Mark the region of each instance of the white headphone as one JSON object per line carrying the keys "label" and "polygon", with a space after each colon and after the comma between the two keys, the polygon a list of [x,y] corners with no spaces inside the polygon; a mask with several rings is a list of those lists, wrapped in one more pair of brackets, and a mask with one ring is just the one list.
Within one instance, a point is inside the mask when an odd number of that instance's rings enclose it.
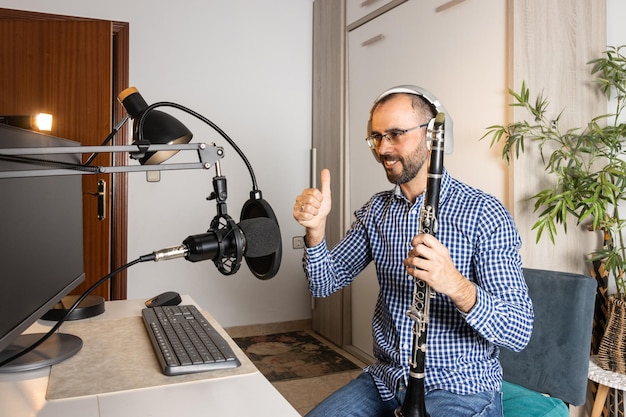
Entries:
{"label": "white headphone", "polygon": [[[400,93],[411,94],[419,96],[426,100],[437,112],[445,113],[445,124],[444,129],[445,141],[444,145],[446,154],[451,154],[453,150],[453,122],[451,117],[445,108],[433,94],[426,90],[420,87],[412,85],[398,85],[400,86],[393,87],[385,91],[376,98],[371,108],[367,126],[367,132],[368,136],[371,135],[371,124],[372,114],[375,107],[383,98],[392,94]],[[379,159],[374,149],[372,151],[378,162]]]}

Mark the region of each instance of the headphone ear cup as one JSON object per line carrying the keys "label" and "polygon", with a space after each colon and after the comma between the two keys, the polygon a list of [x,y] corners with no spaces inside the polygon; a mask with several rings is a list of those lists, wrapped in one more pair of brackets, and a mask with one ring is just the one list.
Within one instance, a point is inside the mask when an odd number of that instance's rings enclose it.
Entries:
{"label": "headphone ear cup", "polygon": [[[370,149],[376,161],[379,163],[381,162],[380,157],[380,156],[376,150],[370,147]],[[371,123],[371,116],[367,124],[367,133],[368,137],[372,134]],[[368,142],[368,146],[369,148],[369,144]]]}

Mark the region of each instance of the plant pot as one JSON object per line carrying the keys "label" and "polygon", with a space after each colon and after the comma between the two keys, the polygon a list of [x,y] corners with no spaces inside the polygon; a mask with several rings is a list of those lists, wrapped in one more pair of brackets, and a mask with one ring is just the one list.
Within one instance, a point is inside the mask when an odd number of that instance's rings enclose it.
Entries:
{"label": "plant pot", "polygon": [[626,374],[626,300],[611,295],[608,300],[608,317],[604,334],[598,350],[598,365],[606,370]]}

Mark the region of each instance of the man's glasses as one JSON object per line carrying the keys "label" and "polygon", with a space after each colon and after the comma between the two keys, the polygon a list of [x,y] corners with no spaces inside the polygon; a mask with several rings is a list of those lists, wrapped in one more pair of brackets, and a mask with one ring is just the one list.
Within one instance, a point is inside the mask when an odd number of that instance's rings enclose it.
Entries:
{"label": "man's glasses", "polygon": [[381,143],[384,137],[391,145],[396,145],[400,143],[401,137],[410,131],[428,126],[428,122],[408,129],[394,129],[390,130],[383,134],[379,133],[375,133],[366,138],[366,141],[371,149],[376,149]]}

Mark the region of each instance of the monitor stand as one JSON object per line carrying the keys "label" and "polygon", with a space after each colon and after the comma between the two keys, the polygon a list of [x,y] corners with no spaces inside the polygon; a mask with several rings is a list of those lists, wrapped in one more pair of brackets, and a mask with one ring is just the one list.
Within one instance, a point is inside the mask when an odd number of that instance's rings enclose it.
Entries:
{"label": "monitor stand", "polygon": [[[79,320],[95,316],[104,313],[105,309],[105,301],[103,297],[91,295],[86,297],[66,319],[67,320]],[[40,318],[44,320],[55,321],[61,320],[73,305],[80,297],[79,295],[66,295],[60,302],[56,304]]]}
{"label": "monitor stand", "polygon": [[[62,333],[54,333],[44,342],[32,351],[8,363],[0,368],[0,373],[13,373],[34,370],[53,365],[58,363],[72,356],[80,350],[83,344],[82,339],[73,335]],[[33,333],[20,335],[12,344],[0,352],[0,362],[16,353],[17,353],[37,342],[44,334],[42,333]]]}

